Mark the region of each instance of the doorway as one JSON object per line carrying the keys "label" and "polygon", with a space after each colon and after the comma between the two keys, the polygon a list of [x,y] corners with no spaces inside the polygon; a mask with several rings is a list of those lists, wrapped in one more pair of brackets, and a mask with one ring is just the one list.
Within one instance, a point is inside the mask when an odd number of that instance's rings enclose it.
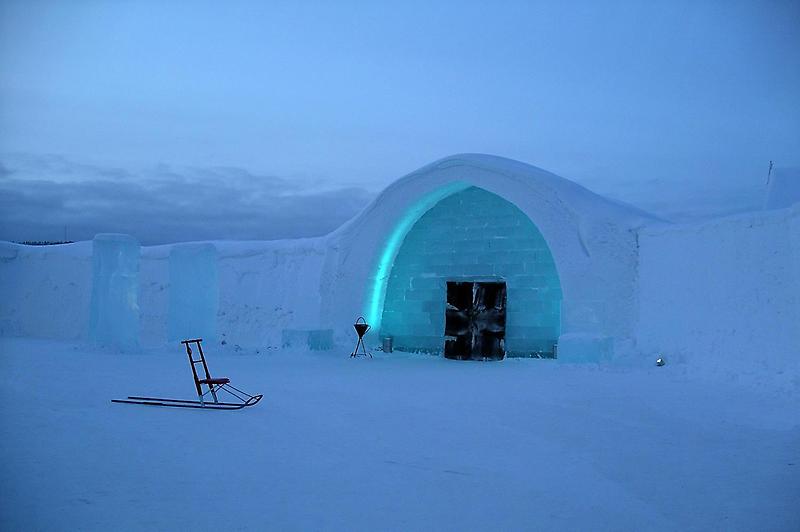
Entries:
{"label": "doorway", "polygon": [[505,357],[506,296],[506,284],[502,282],[481,282],[447,281],[447,300],[445,322],[445,358],[462,360],[499,360]]}

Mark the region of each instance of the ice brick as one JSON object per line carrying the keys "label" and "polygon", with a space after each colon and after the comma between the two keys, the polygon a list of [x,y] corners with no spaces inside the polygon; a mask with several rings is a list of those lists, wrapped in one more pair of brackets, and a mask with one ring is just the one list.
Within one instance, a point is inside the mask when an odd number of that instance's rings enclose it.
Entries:
{"label": "ice brick", "polygon": [[89,337],[98,344],[114,346],[122,350],[132,350],[138,347],[139,333],[139,308],[138,304],[140,245],[136,239],[128,234],[97,234],[93,241],[92,270],[92,291],[90,307]]}
{"label": "ice brick", "polygon": [[217,331],[217,316],[219,297],[219,289],[216,247],[211,243],[173,245],[169,258],[169,274],[170,280],[168,326],[168,334],[170,341],[197,338],[208,340],[215,340]]}

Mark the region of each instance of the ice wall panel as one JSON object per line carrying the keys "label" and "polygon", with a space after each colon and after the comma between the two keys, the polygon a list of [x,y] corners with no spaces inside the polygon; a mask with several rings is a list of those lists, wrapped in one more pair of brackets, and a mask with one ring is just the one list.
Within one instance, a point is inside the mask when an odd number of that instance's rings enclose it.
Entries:
{"label": "ice wall panel", "polygon": [[292,329],[283,329],[281,347],[308,349],[314,351],[330,350],[334,348],[333,329],[312,330]]}
{"label": "ice wall panel", "polygon": [[88,331],[92,281],[92,241],[73,244],[42,246],[27,246],[6,242],[0,242],[0,330],[0,336],[30,336],[46,338],[85,339]]}
{"label": "ice wall panel", "polygon": [[792,242],[800,242],[800,205],[790,209],[742,214],[699,223],[645,228],[640,233],[640,321],[637,338],[638,349],[649,354],[650,362],[658,353],[674,361],[683,360],[715,372],[750,371],[754,368],[769,369],[774,374],[799,375],[798,351],[800,340],[800,271]]}
{"label": "ice wall panel", "polygon": [[133,350],[139,345],[139,307],[138,303],[140,246],[137,240],[130,235],[118,234],[99,234],[94,237],[92,256],[92,293],[90,305],[89,337],[99,344],[114,346],[123,350]]}
{"label": "ice wall panel", "polygon": [[169,258],[169,276],[170,280],[168,322],[169,339],[174,341],[192,338],[202,338],[206,340],[215,340],[217,335],[217,315],[219,303],[219,285],[217,249],[212,243],[202,244],[181,244],[173,246]]}
{"label": "ice wall panel", "polygon": [[406,236],[395,258],[387,286],[381,325],[381,336],[394,336],[397,349],[439,352],[443,349],[446,280],[503,280],[507,283],[508,311],[506,349],[509,354],[527,355],[532,351],[550,351],[560,332],[560,314],[561,288],[553,258],[542,235],[531,221],[511,203],[482,189],[472,187],[443,199],[419,219]]}

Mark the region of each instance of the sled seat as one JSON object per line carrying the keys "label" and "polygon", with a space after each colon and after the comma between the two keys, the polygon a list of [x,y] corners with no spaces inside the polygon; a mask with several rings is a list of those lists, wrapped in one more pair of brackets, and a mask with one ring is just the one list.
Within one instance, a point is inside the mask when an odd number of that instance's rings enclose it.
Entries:
{"label": "sled seat", "polygon": [[199,384],[218,385],[226,384],[230,383],[230,378],[211,378],[201,379],[197,382],[201,383]]}

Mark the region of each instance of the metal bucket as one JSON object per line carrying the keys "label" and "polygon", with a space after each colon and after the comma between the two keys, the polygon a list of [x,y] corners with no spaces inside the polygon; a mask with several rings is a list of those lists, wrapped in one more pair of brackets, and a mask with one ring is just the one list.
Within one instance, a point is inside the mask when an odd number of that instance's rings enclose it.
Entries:
{"label": "metal bucket", "polygon": [[382,351],[387,353],[391,353],[393,350],[393,338],[391,337],[384,337],[382,340]]}

